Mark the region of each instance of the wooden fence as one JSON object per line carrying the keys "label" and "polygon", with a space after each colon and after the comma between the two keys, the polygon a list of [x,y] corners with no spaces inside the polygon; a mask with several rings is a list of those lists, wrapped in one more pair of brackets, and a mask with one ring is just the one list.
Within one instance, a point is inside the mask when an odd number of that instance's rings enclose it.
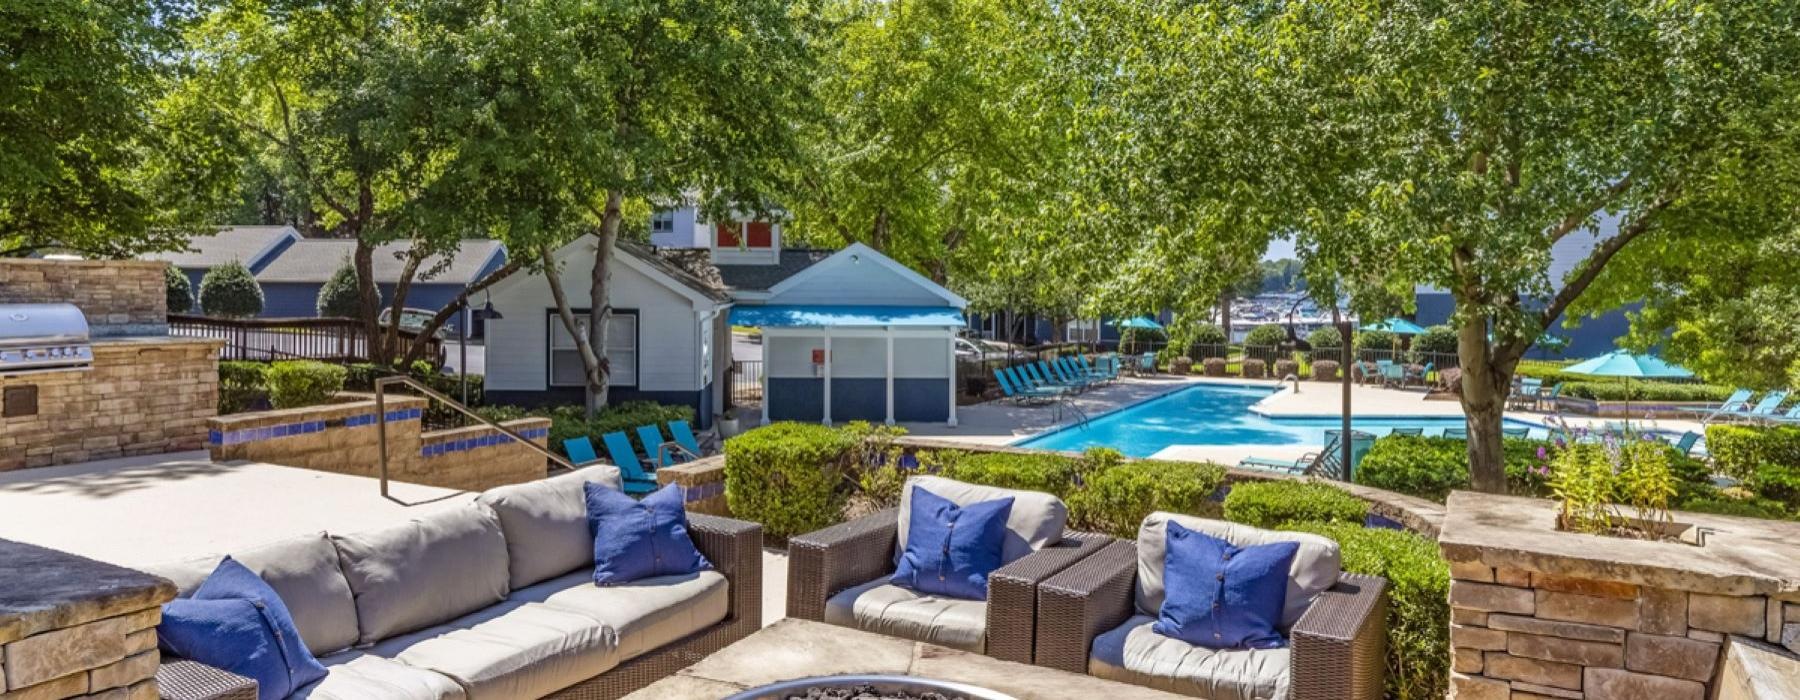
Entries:
{"label": "wooden fence", "polygon": [[[347,318],[258,318],[236,319],[174,314],[169,314],[170,335],[226,340],[220,359],[263,361],[287,359],[311,359],[330,362],[370,362],[370,346],[362,322]],[[416,342],[428,343],[421,356],[431,362],[442,364],[444,350],[442,341],[434,337],[420,339],[418,333],[401,329],[395,355],[402,358]]]}

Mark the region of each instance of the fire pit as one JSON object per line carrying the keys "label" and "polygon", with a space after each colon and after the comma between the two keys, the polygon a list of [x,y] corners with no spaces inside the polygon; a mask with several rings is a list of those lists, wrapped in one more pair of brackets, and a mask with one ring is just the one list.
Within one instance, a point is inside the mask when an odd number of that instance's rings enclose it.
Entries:
{"label": "fire pit", "polygon": [[780,682],[748,690],[729,696],[728,700],[1016,700],[1011,696],[966,684],[895,675],[837,675],[812,677]]}

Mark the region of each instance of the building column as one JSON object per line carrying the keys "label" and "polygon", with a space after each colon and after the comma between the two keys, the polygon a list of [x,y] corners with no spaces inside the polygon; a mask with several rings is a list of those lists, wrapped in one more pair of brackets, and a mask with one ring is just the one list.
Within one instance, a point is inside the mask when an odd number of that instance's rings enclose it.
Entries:
{"label": "building column", "polygon": [[827,327],[824,337],[823,388],[823,424],[827,426],[832,425],[832,338]]}
{"label": "building column", "polygon": [[948,363],[947,380],[949,390],[948,395],[949,411],[947,425],[951,427],[957,426],[957,362],[954,329],[946,337]]}
{"label": "building column", "polygon": [[[761,387],[761,425],[770,425],[770,407],[771,401],[770,392],[771,384],[769,368],[773,367],[771,347],[777,343],[770,342],[774,339],[768,334],[765,327],[763,339],[763,359],[761,376],[759,380]],[[729,324],[727,324],[727,337],[729,338]]]}
{"label": "building column", "polygon": [[886,371],[885,375],[886,385],[885,389],[886,395],[886,425],[895,425],[894,348],[894,333],[892,327],[887,327],[885,336],[886,348]]}

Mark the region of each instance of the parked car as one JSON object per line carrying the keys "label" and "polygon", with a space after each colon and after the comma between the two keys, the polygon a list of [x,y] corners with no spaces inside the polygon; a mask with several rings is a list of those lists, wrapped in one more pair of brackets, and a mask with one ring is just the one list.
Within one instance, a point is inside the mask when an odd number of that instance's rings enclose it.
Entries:
{"label": "parked car", "polygon": [[[422,332],[432,319],[436,316],[436,312],[418,308],[406,307],[401,310],[399,326],[403,330],[410,331],[416,333]],[[392,308],[384,308],[378,317],[378,324],[385,328],[391,325]],[[440,326],[433,335],[440,340],[448,338],[448,331],[446,327]]]}

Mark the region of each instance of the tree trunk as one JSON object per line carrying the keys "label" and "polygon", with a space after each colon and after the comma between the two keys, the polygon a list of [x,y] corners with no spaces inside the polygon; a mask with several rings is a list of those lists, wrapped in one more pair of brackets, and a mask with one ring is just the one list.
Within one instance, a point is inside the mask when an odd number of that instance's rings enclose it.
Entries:
{"label": "tree trunk", "polygon": [[[524,267],[525,255],[509,256],[507,263],[479,281],[465,287],[428,322],[421,332],[422,337],[432,337],[449,319],[467,307],[469,298],[513,274]],[[408,366],[414,361],[419,360],[425,346],[425,343],[415,343],[409,350],[402,363]],[[462,322],[466,323],[470,320],[465,318]]]}
{"label": "tree trunk", "polygon": [[[584,379],[591,385],[595,368],[600,368],[604,373],[604,363],[595,351],[590,339],[590,335],[582,331],[569,303],[561,281],[560,270],[554,256],[554,251],[549,245],[539,247],[538,251],[559,320],[575,342],[584,367]],[[589,406],[590,416],[593,410],[590,400]]]}
{"label": "tree trunk", "polygon": [[388,304],[390,323],[382,330],[380,355],[392,359],[398,355],[400,324],[405,303],[422,257],[422,242],[414,240],[400,276],[396,283],[393,294]]}
{"label": "tree trunk", "polygon": [[357,280],[359,308],[363,328],[364,355],[373,363],[385,366],[391,362],[391,357],[382,355],[378,319],[380,308],[379,290],[374,280],[372,265],[374,245],[359,234],[356,237],[356,245],[353,255],[353,264]]}
{"label": "tree trunk", "polygon": [[588,380],[587,413],[590,418],[608,403],[608,368],[605,353],[609,323],[612,313],[610,302],[610,271],[608,263],[613,254],[622,218],[621,209],[622,195],[615,190],[608,193],[601,219],[600,239],[590,274],[590,317],[588,334],[592,352],[584,354],[584,358],[592,355],[598,361],[586,368]]}
{"label": "tree trunk", "polygon": [[1459,330],[1458,350],[1462,372],[1461,385],[1461,403],[1466,416],[1468,434],[1467,447],[1472,487],[1478,491],[1503,494],[1508,490],[1502,450],[1502,425],[1506,400],[1510,391],[1512,369],[1517,359],[1505,357],[1505,350],[1497,357],[1487,338],[1487,323],[1483,317],[1464,321]]}
{"label": "tree trunk", "polygon": [[1224,332],[1226,345],[1230,345],[1232,341],[1231,307],[1233,296],[1229,291],[1220,294],[1218,309],[1220,321],[1219,325]]}

